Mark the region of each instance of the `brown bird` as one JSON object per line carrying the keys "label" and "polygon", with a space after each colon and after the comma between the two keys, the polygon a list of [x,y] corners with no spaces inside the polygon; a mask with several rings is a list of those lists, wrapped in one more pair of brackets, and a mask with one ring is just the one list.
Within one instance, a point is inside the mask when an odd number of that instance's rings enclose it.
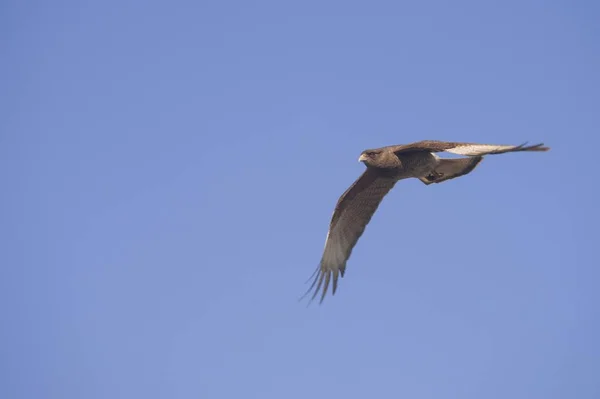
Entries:
{"label": "brown bird", "polygon": [[[390,146],[362,151],[358,160],[366,165],[366,170],[340,197],[334,210],[327,235],[324,251],[319,265],[309,280],[313,279],[312,284],[304,296],[314,289],[314,293],[311,300],[315,298],[322,286],[321,303],[325,298],[330,282],[332,283],[332,296],[336,292],[339,276],[344,277],[347,262],[355,245],[384,197],[400,179],[417,178],[425,184],[439,183],[468,174],[479,164],[485,155],[524,151],[546,151],[550,150],[542,144],[526,146],[526,143],[516,146],[450,142],[427,140],[410,144]],[[469,156],[464,158],[442,159],[435,153],[444,151],[455,154]]]}

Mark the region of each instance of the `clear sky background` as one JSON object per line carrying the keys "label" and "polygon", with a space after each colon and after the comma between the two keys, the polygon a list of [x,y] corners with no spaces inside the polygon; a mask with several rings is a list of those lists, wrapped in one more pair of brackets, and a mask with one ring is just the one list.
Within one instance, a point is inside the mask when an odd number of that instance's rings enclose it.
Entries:
{"label": "clear sky background", "polygon": [[[1,2],[0,196],[0,397],[8,399],[257,398],[600,398],[600,283],[597,148],[600,143],[600,4],[593,1],[222,1],[7,1]],[[365,168],[356,160],[363,149],[426,139],[508,144],[544,142],[553,148],[549,153],[519,153],[487,157],[470,176],[428,187],[416,180],[400,182],[382,204],[353,253],[336,295],[319,306],[297,301],[319,260],[335,201]]]}

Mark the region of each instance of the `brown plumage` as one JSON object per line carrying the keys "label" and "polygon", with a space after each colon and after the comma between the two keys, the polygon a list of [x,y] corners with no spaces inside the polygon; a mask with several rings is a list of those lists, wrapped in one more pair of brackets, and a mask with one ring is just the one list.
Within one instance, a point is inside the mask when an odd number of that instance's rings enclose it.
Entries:
{"label": "brown plumage", "polygon": [[[321,290],[321,303],[324,298],[331,282],[333,295],[337,291],[338,278],[344,276],[347,262],[355,245],[383,199],[399,180],[409,178],[417,178],[426,184],[438,183],[470,173],[481,161],[485,155],[524,151],[546,151],[550,149],[540,144],[529,146],[523,145],[497,145],[435,141],[427,140],[404,145],[397,145],[362,151],[358,161],[364,162],[367,168],[363,173],[340,197],[335,207],[328,231],[324,250],[320,264],[311,277],[313,281],[307,293],[314,289],[313,300]],[[442,151],[469,156],[465,158],[443,159],[435,154]]]}

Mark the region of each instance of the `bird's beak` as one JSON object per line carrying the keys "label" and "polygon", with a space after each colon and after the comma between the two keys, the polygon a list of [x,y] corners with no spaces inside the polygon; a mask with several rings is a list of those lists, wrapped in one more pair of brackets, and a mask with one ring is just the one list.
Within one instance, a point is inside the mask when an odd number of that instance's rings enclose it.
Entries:
{"label": "bird's beak", "polygon": [[359,158],[358,159],[359,162],[363,162],[367,160],[369,158],[365,155],[367,154],[361,154]]}

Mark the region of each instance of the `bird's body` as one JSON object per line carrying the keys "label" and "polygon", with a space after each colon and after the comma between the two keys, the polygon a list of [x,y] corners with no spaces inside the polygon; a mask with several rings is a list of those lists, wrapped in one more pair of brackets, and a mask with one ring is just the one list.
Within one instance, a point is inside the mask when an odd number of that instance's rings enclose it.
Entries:
{"label": "bird's body", "polygon": [[[395,155],[399,165],[393,169],[397,180],[408,178],[417,178],[431,174],[437,165],[440,158],[433,153],[427,153],[409,152],[407,153]],[[373,166],[377,168],[378,166]]]}
{"label": "bird's body", "polygon": [[[434,141],[423,141],[405,145],[397,145],[362,151],[359,159],[367,168],[359,178],[342,194],[337,203],[331,220],[321,261],[315,272],[314,279],[309,291],[315,288],[313,299],[323,286],[321,303],[327,293],[328,285],[332,282],[332,294],[335,294],[339,277],[344,275],[346,264],[356,243],[383,199],[399,180],[410,178],[417,178],[425,184],[440,183],[470,173],[481,161],[484,155],[524,151],[546,151],[550,149],[542,144],[530,146],[493,145],[483,144]],[[443,151],[468,156],[463,158],[445,159],[440,157],[435,153]]]}

